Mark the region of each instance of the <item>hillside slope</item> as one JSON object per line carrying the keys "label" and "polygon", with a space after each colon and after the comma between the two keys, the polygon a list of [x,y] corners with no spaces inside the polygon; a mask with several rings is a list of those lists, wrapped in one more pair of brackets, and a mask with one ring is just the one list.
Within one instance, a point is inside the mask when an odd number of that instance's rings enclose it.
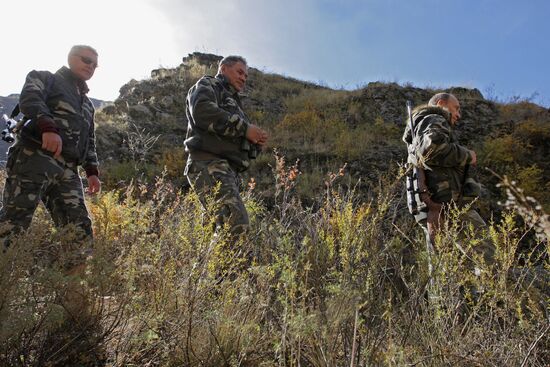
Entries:
{"label": "hillside slope", "polygon": [[[306,200],[308,195],[322,191],[327,172],[335,172],[347,162],[347,175],[350,186],[359,183],[359,190],[365,190],[389,169],[405,162],[405,152],[401,137],[406,118],[405,101],[410,100],[416,105],[423,104],[435,93],[441,91],[391,83],[372,82],[362,88],[353,91],[337,90],[279,75],[266,73],[252,67],[243,100],[245,110],[253,122],[267,129],[271,137],[265,154],[259,158],[246,177],[254,177],[265,197],[270,198],[270,175],[274,160],[271,152],[275,147],[290,163],[299,158],[302,178],[297,188]],[[113,105],[103,108],[98,115],[98,144],[100,157],[106,164],[106,181],[112,185],[138,177],[155,176],[165,166],[169,176],[185,186],[182,176],[185,159],[183,144],[186,129],[185,98],[188,89],[204,74],[215,75],[220,56],[195,53],[183,58],[182,64],[176,68],[152,70],[150,79],[140,81],[132,80],[120,89],[120,95]],[[476,150],[481,157],[479,167],[488,167],[501,174],[509,174],[517,178],[533,194],[547,206],[550,199],[540,188],[549,189],[550,169],[547,158],[549,154],[550,114],[548,110],[528,102],[501,104],[486,100],[478,90],[457,87],[444,90],[454,93],[461,100],[463,116],[458,127],[461,141]],[[481,181],[487,185],[486,198],[495,201],[495,179],[486,170],[478,169]]]}

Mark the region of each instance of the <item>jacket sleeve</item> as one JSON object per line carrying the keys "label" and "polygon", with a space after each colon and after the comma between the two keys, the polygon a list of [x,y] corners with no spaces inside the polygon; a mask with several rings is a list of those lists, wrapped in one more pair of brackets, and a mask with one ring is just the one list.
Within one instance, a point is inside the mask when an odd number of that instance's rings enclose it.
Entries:
{"label": "jacket sleeve", "polygon": [[46,116],[50,118],[53,118],[52,114],[46,102],[47,98],[47,93],[46,91],[49,78],[54,77],[51,73],[43,71],[42,72],[34,70],[27,75],[26,80],[20,95],[19,103],[21,112],[28,118],[38,118],[42,116]]}
{"label": "jacket sleeve", "polygon": [[86,172],[87,177],[95,175],[95,176],[99,176],[99,166],[98,159],[96,151],[95,132],[94,112],[92,112],[92,119],[90,123],[89,139],[88,144],[88,150],[83,165],[82,165]]}
{"label": "jacket sleeve", "polygon": [[33,70],[28,74],[20,96],[19,102],[20,110],[27,118],[35,119],[38,127],[41,133],[50,132],[59,133],[59,130],[53,118],[51,111],[47,105],[48,93],[48,83],[50,89],[53,82],[54,77],[50,72]]}
{"label": "jacket sleeve", "polygon": [[226,110],[220,107],[216,97],[216,93],[211,82],[203,78],[195,86],[189,93],[187,100],[189,111],[196,127],[205,131],[213,133],[220,136],[231,137],[244,137],[249,124],[237,114],[233,114]]}
{"label": "jacket sleeve", "polygon": [[430,166],[449,167],[464,166],[472,161],[472,156],[469,150],[465,147],[451,141],[451,131],[450,127],[443,117],[436,115],[432,115],[424,118],[418,127],[416,134],[418,139],[416,152],[418,157],[425,165]]}

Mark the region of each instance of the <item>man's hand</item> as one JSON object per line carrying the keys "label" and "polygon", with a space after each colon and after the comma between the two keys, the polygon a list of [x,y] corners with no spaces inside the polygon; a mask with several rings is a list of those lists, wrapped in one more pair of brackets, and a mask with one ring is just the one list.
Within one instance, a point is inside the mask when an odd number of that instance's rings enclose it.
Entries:
{"label": "man's hand", "polygon": [[430,199],[425,203],[428,207],[427,222],[427,227],[429,236],[432,243],[434,245],[435,237],[437,232],[440,228],[440,222],[442,218],[443,211],[442,210],[442,204],[434,202]]}
{"label": "man's hand", "polygon": [[267,132],[266,132],[257,126],[250,124],[246,132],[246,137],[251,143],[256,144],[263,146],[267,142],[268,136]]}
{"label": "man's hand", "polygon": [[87,178],[88,182],[88,187],[86,190],[87,193],[91,195],[97,194],[100,191],[101,187],[101,183],[97,175],[92,175]]}
{"label": "man's hand", "polygon": [[470,150],[470,153],[472,157],[472,161],[469,163],[472,165],[476,165],[477,163],[477,156],[475,152],[476,151]]}
{"label": "man's hand", "polygon": [[42,149],[54,153],[54,158],[58,158],[60,156],[62,149],[62,140],[60,136],[56,133],[52,132],[46,132],[42,134]]}

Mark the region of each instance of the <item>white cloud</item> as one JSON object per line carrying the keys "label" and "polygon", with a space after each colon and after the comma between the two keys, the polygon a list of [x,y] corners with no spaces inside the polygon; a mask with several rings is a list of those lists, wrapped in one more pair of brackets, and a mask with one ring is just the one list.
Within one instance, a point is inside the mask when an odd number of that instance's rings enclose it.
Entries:
{"label": "white cloud", "polygon": [[177,53],[171,26],[166,20],[164,13],[159,12],[145,0],[126,0],[120,1],[98,0],[92,1],[56,0],[50,1],[34,0],[10,1],[2,6],[4,31],[9,30],[4,36],[4,50],[14,50],[11,54],[3,54],[0,70],[0,95],[20,92],[26,73],[33,69],[54,71],[66,63],[66,55],[73,44],[89,44],[98,49],[100,66],[89,83],[91,89],[90,96],[102,99],[111,100],[117,97],[119,88],[132,78],[141,79],[150,75],[150,71],[160,65],[175,66],[181,61],[181,55]]}
{"label": "white cloud", "polygon": [[[319,2],[312,0],[293,1],[289,0],[270,1],[254,0],[238,0],[226,1],[204,0],[200,2],[189,0],[163,0],[154,2],[160,11],[164,11],[177,31],[178,49],[181,53],[196,51],[209,52],[221,55],[239,54],[247,58],[252,66],[308,80],[336,82],[341,76],[360,41],[354,35],[361,21],[358,17],[351,16],[346,19],[330,20],[331,14],[324,13],[319,7]],[[335,66],[327,70],[326,64],[331,64]]]}
{"label": "white cloud", "polygon": [[[91,96],[103,99],[117,98],[119,88],[131,78],[142,79],[149,76],[151,70],[160,66],[174,67],[180,63],[181,57],[195,51],[208,52],[220,55],[239,54],[247,58],[252,66],[306,80],[327,82],[330,86],[353,88],[362,83],[375,80],[410,81],[421,86],[429,83],[442,86],[457,84],[488,85],[492,83],[522,94],[534,89],[548,96],[548,78],[529,71],[541,68],[548,52],[542,40],[546,26],[541,16],[532,24],[523,20],[544,13],[526,5],[495,7],[493,0],[466,7],[454,2],[442,4],[437,0],[424,0],[412,3],[404,0],[381,1],[377,0],[222,0],[101,0],[82,2],[74,0],[11,0],[2,5],[4,38],[4,51],[15,50],[11,55],[3,55],[0,70],[0,96],[20,91],[26,73],[32,69],[55,70],[66,61],[66,54],[73,43],[88,43],[96,47],[100,54],[100,67],[90,82]],[[520,20],[511,25],[509,19],[515,13]],[[528,61],[531,67],[517,68]],[[514,29],[512,33],[501,30]]]}
{"label": "white cloud", "polygon": [[[1,69],[0,95],[19,91],[25,74],[33,68],[54,70],[64,63],[67,51],[74,43],[88,43],[96,47],[100,54],[100,67],[90,82],[91,96],[103,99],[114,99],[118,94],[118,89],[131,78],[141,79],[149,76],[150,70],[162,65],[171,67],[179,64],[182,56],[194,51],[209,52],[221,55],[238,54],[245,56],[252,66],[302,79],[328,83],[333,86],[355,87],[361,81],[397,77],[394,64],[385,59],[399,57],[395,52],[400,46],[380,47],[381,37],[392,29],[386,17],[380,17],[380,8],[350,2],[332,3],[328,1],[304,0],[300,1],[286,0],[273,1],[257,0],[139,0],[80,2],[61,0],[47,2],[27,0],[10,5],[9,14],[23,13],[25,9],[33,9],[26,18],[28,24],[36,25],[20,32],[21,43],[36,57],[20,57]],[[17,29],[18,23],[13,19],[7,29]]]}

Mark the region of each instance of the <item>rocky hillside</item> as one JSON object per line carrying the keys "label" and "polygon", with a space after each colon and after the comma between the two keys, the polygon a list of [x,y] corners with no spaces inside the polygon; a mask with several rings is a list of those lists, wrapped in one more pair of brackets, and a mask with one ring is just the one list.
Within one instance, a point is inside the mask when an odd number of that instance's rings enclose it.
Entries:
{"label": "rocky hillside", "polygon": [[[104,190],[87,202],[94,226],[93,255],[82,272],[72,267],[81,247],[72,226],[54,231],[46,210],[38,210],[29,231],[21,233],[0,256],[0,366],[314,366],[512,366],[548,366],[550,351],[548,343],[548,243],[550,224],[522,194],[533,195],[548,207],[550,186],[550,111],[529,103],[498,104],[486,100],[476,89],[450,88],[462,101],[464,118],[459,128],[463,140],[478,152],[480,166],[511,176],[524,188],[509,197],[520,216],[494,210],[489,231],[464,231],[445,215],[435,253],[427,255],[424,235],[405,208],[399,165],[406,159],[401,136],[405,119],[405,100],[423,104],[435,91],[394,84],[373,83],[354,91],[336,90],[252,69],[244,106],[252,121],[270,130],[270,145],[244,178],[250,184],[243,197],[250,214],[251,230],[244,236],[232,236],[223,229],[214,231],[215,211],[204,211],[198,198],[185,192],[183,143],[186,126],[184,99],[188,88],[204,73],[214,74],[219,56],[193,53],[178,68],[153,70],[150,79],[126,83],[115,103],[98,111],[97,139]],[[497,179],[485,170],[478,170],[487,192],[480,207],[487,211],[501,194],[496,187]],[[496,246],[495,264],[485,264],[473,249],[488,240]],[[470,266],[479,259],[481,272],[475,277]],[[540,240],[533,236],[535,221],[542,230]],[[338,189],[354,188],[352,193]]]}
{"label": "rocky hillside", "polygon": [[[269,130],[271,137],[267,152],[259,158],[246,179],[252,176],[268,198],[272,179],[273,149],[277,149],[291,163],[300,159],[301,181],[297,188],[304,196],[322,190],[328,172],[335,172],[347,162],[346,181],[364,191],[391,168],[400,165],[405,159],[405,151],[401,136],[406,118],[405,100],[411,100],[416,105],[424,103],[438,90],[423,89],[408,85],[373,82],[363,88],[351,91],[333,89],[251,68],[249,79],[243,98],[245,109],[252,121]],[[133,79],[120,89],[120,96],[113,104],[102,109],[98,114],[98,142],[100,155],[103,161],[106,183],[114,186],[135,178],[145,179],[159,173],[166,166],[168,176],[184,186],[182,176],[185,157],[183,146],[187,121],[185,115],[185,96],[188,89],[204,74],[214,75],[221,56],[193,53],[183,59],[177,68],[152,70],[150,79],[138,81]],[[550,112],[542,107],[526,102],[503,105],[485,99],[479,90],[456,87],[445,89],[458,96],[462,104],[463,116],[458,129],[463,142],[479,152],[482,167],[487,166],[499,173],[515,176],[545,203],[550,203],[550,199],[540,194],[540,187],[549,188],[550,170],[547,157],[550,153],[549,140],[541,138],[550,135]],[[488,185],[488,198],[495,194],[495,178],[485,171],[478,169],[481,181]],[[510,140],[514,141],[516,146],[510,145]]]}
{"label": "rocky hillside", "polygon": [[18,102],[19,96],[18,94],[11,94],[8,96],[4,97],[0,96],[0,114],[5,114],[9,115],[15,106]]}

